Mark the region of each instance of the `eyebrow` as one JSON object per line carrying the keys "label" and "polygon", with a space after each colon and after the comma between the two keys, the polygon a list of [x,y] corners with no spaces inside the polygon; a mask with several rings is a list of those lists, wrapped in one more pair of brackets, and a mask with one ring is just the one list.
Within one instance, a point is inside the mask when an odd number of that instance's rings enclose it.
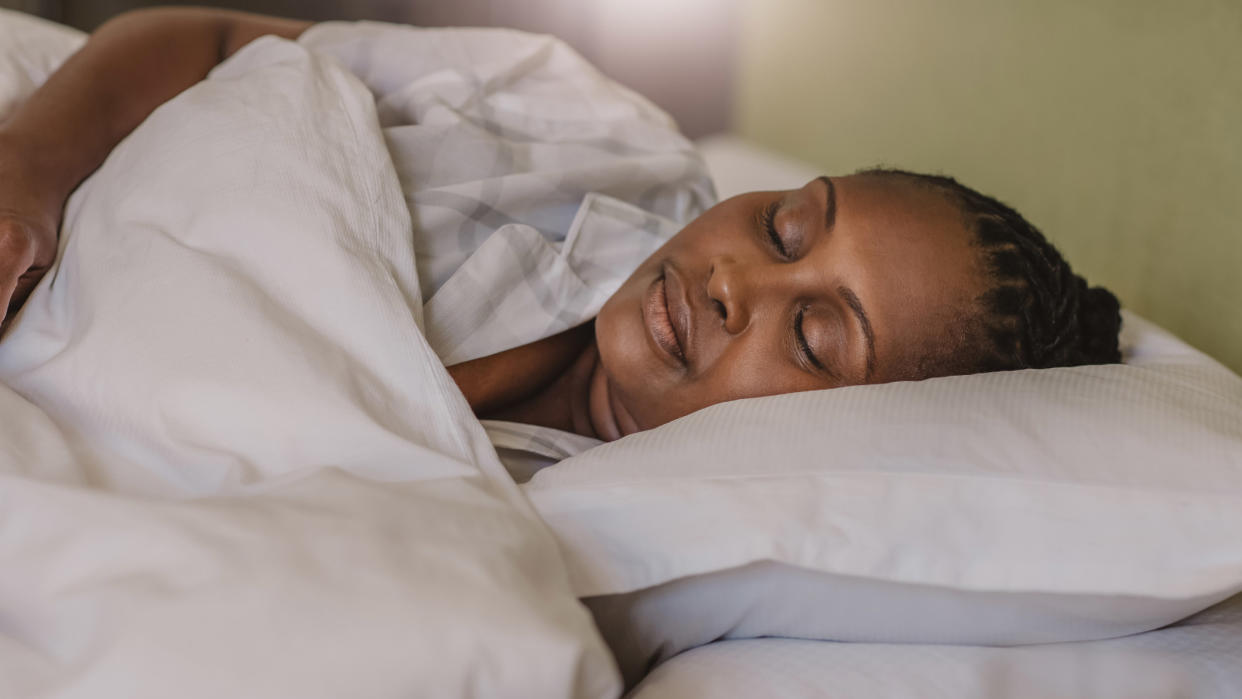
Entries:
{"label": "eyebrow", "polygon": [[869,381],[874,372],[876,360],[874,333],[868,317],[857,295],[848,287],[842,285],[837,288],[838,295],[843,299],[858,321],[866,340],[867,357],[866,362],[866,371],[863,382]]}
{"label": "eyebrow", "polygon": [[[837,293],[844,301],[856,318],[865,338],[867,352],[864,382],[869,381],[875,370],[876,358],[875,343],[873,330],[868,317],[862,304],[853,290],[843,285],[837,288]],[[832,230],[835,225],[837,206],[835,186],[827,175],[816,178],[825,184],[827,192],[827,200],[824,224],[827,230]]]}
{"label": "eyebrow", "polygon": [[827,189],[827,203],[825,217],[825,227],[830,231],[835,225],[835,221],[837,209],[835,187],[830,178],[826,176],[819,176],[817,179],[823,182]]}
{"label": "eyebrow", "polygon": [[[861,301],[851,288],[842,284],[837,290],[837,294],[844,300],[858,321],[858,327],[862,329],[862,334],[867,340],[867,372],[863,376],[863,382],[869,381],[876,370],[876,334],[871,328],[871,319],[867,318],[867,310],[863,309]],[[821,181],[828,191],[828,201],[827,208],[823,213],[823,226],[830,232],[837,224],[837,187],[827,175],[820,175],[816,179]]]}

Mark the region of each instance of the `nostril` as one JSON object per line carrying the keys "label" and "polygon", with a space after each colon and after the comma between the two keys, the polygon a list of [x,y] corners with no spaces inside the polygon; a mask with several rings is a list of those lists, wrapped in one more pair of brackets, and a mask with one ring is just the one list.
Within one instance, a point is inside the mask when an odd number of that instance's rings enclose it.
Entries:
{"label": "nostril", "polygon": [[722,320],[726,320],[728,316],[727,310],[724,304],[717,300],[713,299],[713,303],[715,308]]}

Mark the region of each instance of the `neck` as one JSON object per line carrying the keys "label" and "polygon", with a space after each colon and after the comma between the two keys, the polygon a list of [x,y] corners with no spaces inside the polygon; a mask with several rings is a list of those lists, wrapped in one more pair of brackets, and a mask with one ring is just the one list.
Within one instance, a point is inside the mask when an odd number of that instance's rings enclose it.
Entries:
{"label": "neck", "polygon": [[598,363],[598,351],[593,337],[571,362],[551,380],[525,397],[496,410],[479,416],[550,427],[591,437],[598,438],[589,417],[589,400],[591,380]]}

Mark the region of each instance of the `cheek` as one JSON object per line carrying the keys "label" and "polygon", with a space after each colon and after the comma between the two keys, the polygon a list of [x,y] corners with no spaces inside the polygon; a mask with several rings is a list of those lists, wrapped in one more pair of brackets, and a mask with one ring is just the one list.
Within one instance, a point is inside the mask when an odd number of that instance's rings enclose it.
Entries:
{"label": "cheek", "polygon": [[670,378],[669,369],[650,347],[646,337],[647,330],[641,314],[642,293],[626,284],[603,305],[595,321],[595,334],[600,363],[612,389],[625,407],[641,424],[645,424],[644,415],[651,413],[651,405],[660,394],[667,391]]}
{"label": "cheek", "polygon": [[694,398],[700,407],[731,400],[760,397],[833,387],[831,382],[806,371],[788,357],[787,351],[774,336],[761,337],[757,334],[732,340],[713,364],[710,371],[695,382]]}
{"label": "cheek", "polygon": [[710,406],[727,401],[826,388],[831,387],[827,383],[782,360],[777,351],[758,341],[735,340],[704,374],[665,382],[646,375],[635,381],[616,382],[613,389],[642,428],[650,429]]}
{"label": "cheek", "polygon": [[633,297],[619,292],[604,305],[596,319],[595,330],[600,363],[608,380],[610,392],[624,407],[641,429],[650,429],[692,411],[683,405],[695,392],[682,375],[671,369],[649,344],[640,310],[641,296]]}
{"label": "cheek", "polygon": [[624,286],[603,305],[595,321],[595,334],[600,360],[611,380],[618,381],[635,372],[642,364],[640,342],[642,338],[638,333],[642,331],[641,316],[635,312],[638,308],[638,299]]}

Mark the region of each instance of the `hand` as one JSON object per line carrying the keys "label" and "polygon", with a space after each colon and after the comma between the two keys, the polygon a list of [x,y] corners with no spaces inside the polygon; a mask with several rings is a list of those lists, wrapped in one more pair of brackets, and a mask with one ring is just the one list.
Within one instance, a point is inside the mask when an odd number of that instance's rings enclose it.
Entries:
{"label": "hand", "polygon": [[59,225],[67,194],[64,184],[40,170],[45,154],[29,146],[32,139],[12,131],[6,126],[0,129],[0,333],[2,333],[55,260],[57,254]]}
{"label": "hand", "polygon": [[44,217],[33,217],[19,213],[0,210],[0,333],[5,328],[55,260],[57,249],[57,235],[55,227]]}
{"label": "hand", "polygon": [[59,186],[38,172],[39,154],[23,146],[27,140],[0,128],[0,334],[4,330],[43,276],[55,261],[58,243],[58,229],[66,195]]}

